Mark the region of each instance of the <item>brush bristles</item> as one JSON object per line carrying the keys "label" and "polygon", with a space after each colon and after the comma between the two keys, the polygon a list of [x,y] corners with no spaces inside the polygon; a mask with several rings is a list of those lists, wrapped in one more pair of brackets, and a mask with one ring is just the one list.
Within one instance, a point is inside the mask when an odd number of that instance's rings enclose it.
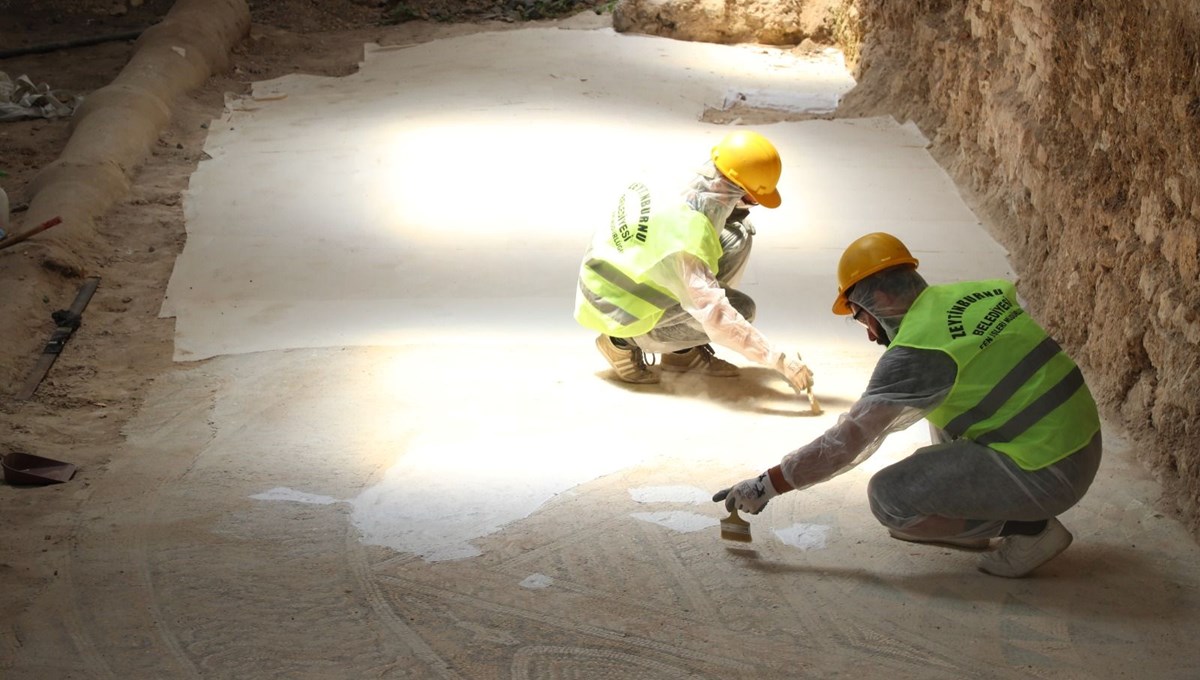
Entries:
{"label": "brush bristles", "polygon": [[729,516],[720,521],[721,537],[726,540],[742,542],[751,542],[752,538],[749,523],[740,517],[735,510]]}
{"label": "brush bristles", "polygon": [[730,527],[722,526],[721,533],[721,537],[726,540],[741,542],[752,542],[752,537],[748,528],[744,527]]}

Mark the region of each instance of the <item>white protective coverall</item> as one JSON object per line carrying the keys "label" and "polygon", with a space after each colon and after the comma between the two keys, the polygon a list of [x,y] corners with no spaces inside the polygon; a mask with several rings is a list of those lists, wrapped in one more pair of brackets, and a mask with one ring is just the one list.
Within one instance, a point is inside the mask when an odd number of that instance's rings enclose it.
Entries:
{"label": "white protective coverall", "polygon": [[[754,308],[752,299],[731,288],[739,282],[749,255],[754,229],[744,219],[747,206],[740,204],[746,192],[719,173],[709,160],[698,172],[683,197],[687,204],[707,217],[720,232],[723,251],[719,275],[715,275],[704,262],[690,253],[679,252],[665,258],[649,271],[650,278],[670,291],[680,302],[678,310],[668,310],[655,329],[643,335],[631,338],[644,352],[655,353],[673,352],[712,342],[736,352],[752,362],[779,371],[794,385],[799,374],[808,372],[798,354],[775,346],[751,324]],[[737,306],[730,300],[736,298]]]}

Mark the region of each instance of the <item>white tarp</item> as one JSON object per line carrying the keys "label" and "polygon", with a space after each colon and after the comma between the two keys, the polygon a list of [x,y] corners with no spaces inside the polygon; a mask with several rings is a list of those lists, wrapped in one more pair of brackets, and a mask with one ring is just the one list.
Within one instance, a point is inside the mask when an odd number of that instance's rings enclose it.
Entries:
{"label": "white tarp", "polygon": [[[854,84],[834,56],[802,57],[777,49],[690,43],[597,30],[531,29],[468,36],[401,48],[369,48],[361,72],[341,79],[294,76],[257,84],[251,97],[230,99],[228,112],[211,126],[206,160],[193,176],[186,202],[188,241],[171,280],[162,314],[176,316],[176,359],[298,348],[377,346],[377,358],[365,368],[352,357],[323,359],[326,376],[279,374],[238,397],[244,375],[229,385],[214,423],[238,436],[218,448],[246,459],[339,450],[375,431],[357,447],[385,458],[377,483],[350,496],[317,487],[294,491],[348,502],[363,540],[436,560],[477,555],[473,540],[529,515],[559,493],[661,456],[698,450],[717,466],[757,466],[820,433],[861,392],[879,348],[831,312],[837,259],[846,244],[869,230],[895,231],[912,247],[930,281],[1009,275],[1007,262],[926,150],[927,142],[914,127],[888,119],[810,120],[759,126],[782,151],[782,207],[753,214],[759,236],[742,287],[758,301],[759,325],[771,339],[798,348],[813,367],[826,416],[805,419],[807,406],[762,368],[719,386],[692,376],[666,381],[652,394],[631,394],[599,378],[607,367],[572,316],[577,267],[594,228],[605,223],[614,198],[633,177],[679,191],[728,127],[698,121],[707,107],[722,108],[731,90],[796,110],[833,102]],[[583,436],[600,416],[643,407],[656,416],[622,426],[636,446],[612,447],[610,441]],[[273,381],[283,384],[278,419],[246,422],[245,406]],[[928,440],[916,427],[870,461],[875,466]],[[693,506],[664,503],[645,508],[648,513],[694,513]],[[287,486],[257,489],[260,498],[289,498]],[[704,422],[704,435],[668,425]],[[682,515],[651,515],[655,521],[679,522]]]}
{"label": "white tarp", "polygon": [[[679,189],[727,128],[697,121],[706,107],[721,108],[732,90],[779,107],[813,102],[821,109],[854,85],[837,58],[829,55],[800,56],[778,49],[693,43],[595,30],[530,29],[467,36],[400,48],[369,47],[360,73],[341,79],[294,75],[255,85],[253,96],[230,100],[228,113],[212,125],[205,160],[194,175],[185,201],[189,238],[171,281],[162,314],[177,317],[176,359],[193,360],[221,354],[302,347],[390,345],[430,336],[576,332],[571,315],[577,265],[593,229],[605,222],[615,196],[634,177]],[[840,248],[863,232],[894,230],[923,256],[933,277],[1007,273],[1003,251],[987,238],[913,128],[881,120],[811,121],[758,126],[782,149],[784,206],[752,216],[760,232],[747,283],[770,319],[772,303],[809,328],[808,309],[794,300],[798,290],[821,299],[812,309],[822,325],[834,322],[823,299],[832,297],[834,267]]]}

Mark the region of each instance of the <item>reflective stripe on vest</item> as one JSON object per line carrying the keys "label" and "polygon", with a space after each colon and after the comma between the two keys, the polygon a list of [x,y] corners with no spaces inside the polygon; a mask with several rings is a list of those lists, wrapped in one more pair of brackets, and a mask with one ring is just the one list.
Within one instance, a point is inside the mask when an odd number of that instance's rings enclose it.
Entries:
{"label": "reflective stripe on vest", "polygon": [[1009,455],[1020,467],[1031,470],[1045,467],[1083,447],[1100,428],[1094,401],[1077,366],[1029,315],[1016,303],[1016,290],[1006,281],[997,280],[928,287],[923,291],[905,316],[893,345],[940,350],[952,357],[958,368],[954,385],[942,403],[926,419],[954,437],[965,437]]}
{"label": "reflective stripe on vest", "polygon": [[628,293],[648,302],[659,308],[665,310],[678,303],[674,298],[648,285],[638,283],[631,279],[610,263],[595,259],[590,259],[584,265],[602,278]]}
{"label": "reflective stripe on vest", "polygon": [[683,251],[696,256],[716,275],[722,248],[716,230],[704,215],[683,204],[675,203],[664,209],[651,211],[652,203],[649,191],[644,185],[634,184],[627,188],[611,217],[608,228],[597,233],[580,268],[575,317],[581,325],[613,337],[632,337],[649,332],[667,310],[679,302],[662,286],[649,279],[649,271],[667,256]]}
{"label": "reflective stripe on vest", "polygon": [[1062,350],[1052,338],[1047,337],[1015,365],[977,405],[950,421],[943,429],[953,437],[960,437],[971,427],[995,414],[1003,404],[1009,400],[1028,380],[1052,358]]}
{"label": "reflective stripe on vest", "polygon": [[[648,303],[661,312],[676,304],[674,298],[646,284],[639,284],[626,276],[612,264],[596,259],[589,259],[583,267],[610,284],[624,291],[635,298]],[[579,283],[580,294],[601,314],[623,327],[633,326],[640,317],[621,307],[588,288],[582,277]]]}
{"label": "reflective stripe on vest", "polygon": [[1085,384],[1079,367],[1075,367],[1071,372],[1031,404],[1019,412],[1003,424],[976,439],[979,444],[990,445],[1014,441],[1036,423],[1063,404]]}
{"label": "reflective stripe on vest", "polygon": [[638,317],[604,298],[588,289],[581,279],[579,283],[579,294],[598,312],[620,326],[630,326],[638,321]]}

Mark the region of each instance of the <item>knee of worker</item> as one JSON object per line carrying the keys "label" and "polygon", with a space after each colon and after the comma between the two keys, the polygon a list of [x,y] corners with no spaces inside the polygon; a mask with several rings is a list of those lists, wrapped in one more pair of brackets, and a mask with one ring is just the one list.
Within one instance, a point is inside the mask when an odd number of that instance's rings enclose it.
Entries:
{"label": "knee of worker", "polygon": [[722,232],[720,238],[722,253],[719,259],[717,279],[723,283],[735,285],[740,278],[748,262],[752,244],[751,234],[740,224],[727,225]]}
{"label": "knee of worker", "polygon": [[894,465],[876,473],[869,482],[867,491],[870,509],[880,523],[891,529],[902,529],[910,526],[923,515],[917,508],[911,485],[904,480],[904,475]]}
{"label": "knee of worker", "polygon": [[753,299],[743,292],[731,288],[726,290],[726,294],[732,306],[748,321],[754,321],[756,314],[756,304]]}
{"label": "knee of worker", "polygon": [[748,255],[753,243],[753,229],[742,222],[728,222],[721,231],[719,238],[723,253],[727,256],[735,257]]}

